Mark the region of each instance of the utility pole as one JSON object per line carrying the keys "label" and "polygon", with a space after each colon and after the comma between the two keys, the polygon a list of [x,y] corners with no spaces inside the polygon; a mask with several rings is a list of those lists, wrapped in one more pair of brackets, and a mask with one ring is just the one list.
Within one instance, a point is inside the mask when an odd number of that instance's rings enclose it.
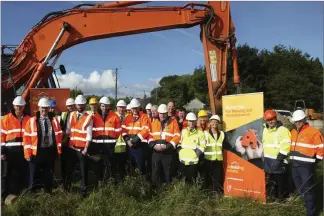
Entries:
{"label": "utility pole", "polygon": [[113,71],[114,71],[115,75],[113,78],[115,82],[115,100],[117,104],[117,97],[118,85],[117,87],[118,75],[119,69],[122,69],[120,68],[116,68],[114,69],[109,69]]}
{"label": "utility pole", "polygon": [[118,73],[118,68],[116,68],[115,71],[115,103],[117,103],[117,87]]}

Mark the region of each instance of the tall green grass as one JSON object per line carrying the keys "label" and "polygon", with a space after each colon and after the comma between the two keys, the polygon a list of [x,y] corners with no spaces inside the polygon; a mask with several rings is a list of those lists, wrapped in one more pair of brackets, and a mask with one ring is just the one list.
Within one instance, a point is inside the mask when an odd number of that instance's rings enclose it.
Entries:
{"label": "tall green grass", "polygon": [[68,216],[72,215],[85,216],[89,216],[93,215],[98,216],[126,216],[140,216],[144,215],[159,216],[181,215],[188,216],[222,215],[243,216],[258,216],[262,215],[269,216],[292,216],[305,215],[306,212],[304,208],[303,202],[298,196],[294,196],[281,203],[270,203],[264,204],[251,200],[223,197],[201,190],[200,184],[186,185],[182,180],[176,180],[170,185],[155,189],[153,189],[142,177],[128,177],[123,181],[116,184],[110,183],[96,189],[85,199],[81,199],[81,197],[77,192],[67,193],[60,188],[55,189],[51,196],[42,192],[36,195],[26,194],[19,197],[18,200],[11,205],[2,208],[2,215],[14,216],[28,216],[32,215],[41,216]]}

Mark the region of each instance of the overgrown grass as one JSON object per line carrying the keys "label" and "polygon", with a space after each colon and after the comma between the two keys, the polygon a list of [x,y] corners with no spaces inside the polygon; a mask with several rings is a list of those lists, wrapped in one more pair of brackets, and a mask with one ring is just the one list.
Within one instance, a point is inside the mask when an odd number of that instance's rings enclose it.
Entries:
{"label": "overgrown grass", "polygon": [[174,215],[195,216],[215,215],[250,216],[258,216],[262,215],[271,216],[280,216],[278,215],[292,216],[305,215],[306,212],[304,208],[303,202],[298,196],[294,196],[281,203],[269,203],[265,204],[250,200],[222,197],[201,190],[199,184],[191,185],[186,185],[182,180],[175,180],[170,186],[163,186],[158,189],[152,189],[148,183],[141,177],[127,177],[124,181],[117,184],[108,184],[100,188],[95,189],[86,199],[82,199],[78,193],[66,193],[60,188],[55,189],[51,196],[42,192],[35,195],[27,194],[20,196],[14,204],[2,208],[2,215],[14,216],[28,216],[32,215],[41,216],[68,216],[72,215],[85,216],[89,216],[93,215],[100,216],[106,216],[110,215],[115,216],[135,216],[139,215],[166,216]]}

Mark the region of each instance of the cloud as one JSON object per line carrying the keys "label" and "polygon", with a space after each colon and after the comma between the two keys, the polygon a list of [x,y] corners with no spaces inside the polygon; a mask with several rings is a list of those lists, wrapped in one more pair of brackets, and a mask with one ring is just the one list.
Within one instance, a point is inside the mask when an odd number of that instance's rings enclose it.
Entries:
{"label": "cloud", "polygon": [[75,72],[71,72],[67,74],[63,75],[58,75],[58,78],[60,85],[61,88],[72,88],[70,89],[76,88],[76,87],[84,92],[84,94],[94,94],[105,93],[110,91],[114,88],[115,84],[115,79],[113,75],[112,70],[106,70],[101,73],[94,71],[89,74],[89,77],[82,77],[84,76]]}
{"label": "cloud", "polygon": [[[88,77],[85,77],[81,74],[75,72],[71,72],[64,75],[57,75],[61,88],[68,88],[72,89],[77,87],[78,89],[82,90],[84,94],[106,95],[107,96],[115,97],[115,79],[112,70],[105,70],[101,73],[95,71],[91,72]],[[132,84],[117,83],[118,92],[117,95],[119,97],[138,97],[143,98],[145,90],[145,96],[149,97],[152,89],[159,86],[159,82],[162,78],[149,78],[142,83]]]}

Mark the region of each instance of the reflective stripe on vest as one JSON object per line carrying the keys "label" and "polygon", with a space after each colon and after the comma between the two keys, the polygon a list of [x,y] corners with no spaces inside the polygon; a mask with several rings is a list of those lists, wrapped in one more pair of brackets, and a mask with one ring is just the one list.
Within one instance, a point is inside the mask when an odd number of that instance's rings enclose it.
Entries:
{"label": "reflective stripe on vest", "polygon": [[182,148],[179,152],[179,161],[184,164],[187,165],[193,165],[198,163],[199,162],[199,158],[198,158],[196,153],[195,150],[198,149],[202,152],[204,152],[206,146],[204,133],[201,131],[196,129],[192,132],[191,132],[186,128],[182,130],[181,144],[179,144]]}
{"label": "reflective stripe on vest", "polygon": [[161,129],[163,128],[161,123],[158,119],[154,119],[151,125],[151,128],[152,132],[150,133],[150,137],[149,142],[155,140],[164,140],[167,142],[172,144],[175,149],[180,140],[180,132],[178,124],[176,120],[177,119],[168,120],[168,121],[163,130]]}
{"label": "reflective stripe on vest", "polygon": [[145,114],[141,111],[140,113],[139,111],[139,115],[138,119],[134,120],[132,115],[127,115],[122,126],[122,135],[137,135],[141,140],[141,142],[148,142],[148,139],[150,131],[150,121],[147,115]]}
{"label": "reflective stripe on vest", "polygon": [[[24,134],[24,152],[25,158],[29,158],[33,155],[37,155],[38,137],[37,125],[36,121],[36,117],[32,117],[29,121],[29,124],[26,124],[26,126]],[[62,131],[62,129],[61,131],[57,118],[54,117],[51,122],[54,133],[55,138],[55,142],[59,155],[61,152]]]}
{"label": "reflective stripe on vest", "polygon": [[[122,136],[123,135],[120,135],[117,140],[114,151],[116,153],[122,153],[126,152],[126,144]],[[122,125],[126,116],[121,116],[118,112],[114,112],[120,117],[121,121]]]}
{"label": "reflective stripe on vest", "polygon": [[[206,148],[204,154],[204,158],[207,160],[215,161],[216,160],[221,161],[223,160],[222,149],[222,144],[224,140],[224,132],[222,131],[220,131],[220,135],[217,139],[217,141],[210,135],[209,131],[204,131],[206,139]],[[211,139],[211,143],[210,141]]]}
{"label": "reflective stripe on vest", "polygon": [[276,159],[279,153],[280,153],[284,155],[288,155],[290,148],[291,141],[290,138],[290,132],[285,127],[281,126],[277,128],[276,127],[276,131],[273,129],[264,128],[263,135],[263,141],[264,157],[273,158],[271,159]]}
{"label": "reflective stripe on vest", "polygon": [[291,150],[290,159],[305,162],[313,163],[318,159],[323,159],[324,151],[323,137],[320,132],[320,131],[305,124],[299,134],[297,130],[293,129],[291,134],[292,134],[291,140],[292,140],[291,146]]}
{"label": "reflective stripe on vest", "polygon": [[30,118],[31,117],[27,115],[23,117],[22,121],[21,121],[11,113],[9,113],[9,114],[3,117],[1,121],[2,121],[1,128],[1,147],[5,147],[22,146],[23,144],[23,137],[25,130],[25,126],[27,122]]}
{"label": "reflective stripe on vest", "polygon": [[76,121],[77,116],[77,112],[72,112],[74,113],[70,115],[70,119],[69,119],[71,127],[70,137],[70,141],[69,145],[74,147],[78,147],[82,148],[85,147],[86,143],[87,132],[87,128],[89,125],[92,117],[93,116],[86,113],[82,116],[80,117],[79,121]]}

